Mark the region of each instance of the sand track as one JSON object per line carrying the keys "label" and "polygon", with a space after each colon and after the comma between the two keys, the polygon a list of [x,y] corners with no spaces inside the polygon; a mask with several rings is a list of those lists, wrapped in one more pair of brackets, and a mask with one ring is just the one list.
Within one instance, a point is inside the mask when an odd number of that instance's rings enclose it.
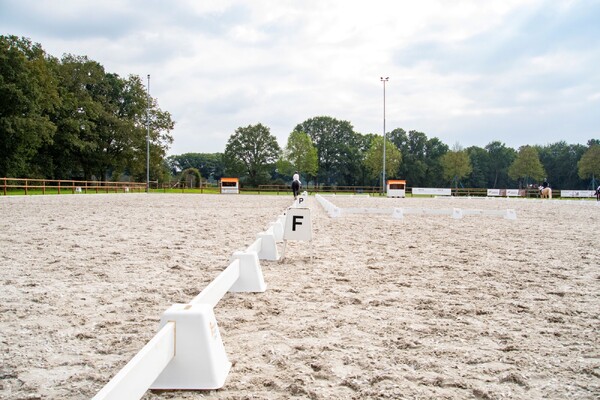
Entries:
{"label": "sand track", "polygon": [[[330,198],[339,207],[411,207],[491,209],[515,208],[518,219],[513,221],[497,217],[467,216],[457,221],[449,217],[410,215],[399,221],[386,216],[349,216],[331,219],[311,197],[315,250],[303,242],[288,243],[286,263],[262,261],[268,291],[260,294],[227,294],[214,309],[227,353],[234,364],[223,390],[203,392],[148,392],[144,398],[273,399],[298,398],[327,399],[404,398],[499,399],[600,398],[600,243],[597,232],[600,221],[600,207],[552,202],[457,199],[382,199],[357,196]],[[245,249],[292,200],[287,197],[269,196],[173,195],[103,195],[0,197],[0,397],[8,399],[43,398],[91,398],[156,332],[160,315],[173,303],[189,301],[228,265],[232,252]]]}

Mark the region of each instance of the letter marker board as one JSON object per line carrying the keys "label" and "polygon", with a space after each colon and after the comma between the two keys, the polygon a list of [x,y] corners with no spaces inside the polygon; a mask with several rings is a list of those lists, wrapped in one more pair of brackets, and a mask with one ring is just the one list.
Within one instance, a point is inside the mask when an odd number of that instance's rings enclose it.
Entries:
{"label": "letter marker board", "polygon": [[309,208],[288,208],[284,230],[284,240],[297,240],[308,241],[312,239],[312,228]]}
{"label": "letter marker board", "polygon": [[282,261],[285,255],[285,248],[288,240],[312,241],[312,228],[310,212],[310,208],[290,208],[287,210],[283,236],[284,242],[284,253],[282,256]]}

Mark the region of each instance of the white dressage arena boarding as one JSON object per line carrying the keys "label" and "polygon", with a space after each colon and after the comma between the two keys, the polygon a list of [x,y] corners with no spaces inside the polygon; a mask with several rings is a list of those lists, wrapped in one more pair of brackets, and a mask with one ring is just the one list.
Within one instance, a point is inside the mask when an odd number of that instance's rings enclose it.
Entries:
{"label": "white dressage arena boarding", "polygon": [[[285,212],[271,223],[266,231],[259,233],[255,242],[244,251],[233,253],[231,263],[188,304],[174,304],[162,314],[158,333],[95,395],[94,400],[107,399],[140,399],[148,389],[175,389],[190,390],[217,389],[223,386],[231,366],[224,348],[213,309],[227,292],[264,292],[266,288],[259,260],[279,260],[276,243],[284,240]],[[293,202],[292,208],[300,208],[306,200],[306,193]]]}
{"label": "white dressage arena boarding", "polygon": [[441,209],[419,208],[395,207],[397,208],[340,208],[324,197],[320,195],[316,195],[317,200],[329,215],[331,217],[336,218],[344,215],[361,214],[372,214],[389,215],[397,219],[402,219],[406,215],[445,215],[450,216],[455,219],[459,219],[466,215],[499,216],[514,221],[517,217],[514,209],[498,210],[462,209],[463,208]]}

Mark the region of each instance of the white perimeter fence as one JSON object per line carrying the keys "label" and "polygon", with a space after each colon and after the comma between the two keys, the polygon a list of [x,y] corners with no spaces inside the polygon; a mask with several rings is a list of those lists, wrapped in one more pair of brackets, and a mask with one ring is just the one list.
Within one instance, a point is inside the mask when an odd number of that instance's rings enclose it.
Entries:
{"label": "white perimeter fence", "polygon": [[542,203],[550,205],[550,204],[569,205],[592,206],[600,206],[600,201],[596,201],[585,198],[571,199],[565,200],[564,198],[558,199],[525,198],[507,197],[453,197],[453,199],[467,200],[476,199],[484,199],[492,201],[519,202],[525,202]]}
{"label": "white perimeter fence", "polygon": [[[527,189],[487,189],[487,197],[526,197]],[[452,196],[452,190],[449,188],[420,188],[416,187],[412,189],[412,195],[426,195],[444,197],[448,197]],[[595,190],[560,190],[560,198],[591,198],[595,197]]]}
{"label": "white perimeter fence", "polygon": [[324,197],[317,194],[316,199],[330,216],[334,218],[345,215],[360,214],[372,214],[388,215],[398,219],[404,218],[404,215],[414,214],[419,215],[448,215],[455,219],[459,219],[466,215],[499,216],[506,219],[515,220],[517,217],[514,209],[498,210],[460,209],[462,208],[442,209],[416,208],[410,208],[404,207],[398,208],[341,208],[336,206]]}
{"label": "white perimeter fence", "polygon": [[[223,386],[231,366],[226,354],[213,310],[222,297],[228,292],[264,292],[266,288],[259,260],[279,260],[279,254],[275,243],[283,241],[285,221],[286,217],[285,212],[271,223],[266,231],[259,233],[255,242],[244,251],[233,253],[230,265],[224,270],[192,300],[186,304],[174,304],[162,314],[158,333],[95,395],[94,399],[140,399],[148,389],[179,389],[188,390],[217,389]],[[295,201],[292,207],[299,207],[306,196]]]}

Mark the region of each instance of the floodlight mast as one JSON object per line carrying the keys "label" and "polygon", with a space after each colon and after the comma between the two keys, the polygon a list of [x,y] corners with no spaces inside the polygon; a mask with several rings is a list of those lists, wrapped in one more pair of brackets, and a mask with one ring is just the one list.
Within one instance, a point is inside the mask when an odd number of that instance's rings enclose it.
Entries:
{"label": "floodlight mast", "polygon": [[386,103],[386,98],[385,89],[386,83],[389,79],[389,77],[380,77],[380,79],[383,83],[383,160],[382,183],[382,193],[385,194],[386,192],[386,185],[385,181],[386,175]]}
{"label": "floodlight mast", "polygon": [[147,124],[146,151],[147,160],[146,165],[146,192],[149,193],[149,175],[150,153],[149,147],[150,137],[150,121],[149,117],[150,101],[150,74],[148,74],[147,77],[147,120]]}

